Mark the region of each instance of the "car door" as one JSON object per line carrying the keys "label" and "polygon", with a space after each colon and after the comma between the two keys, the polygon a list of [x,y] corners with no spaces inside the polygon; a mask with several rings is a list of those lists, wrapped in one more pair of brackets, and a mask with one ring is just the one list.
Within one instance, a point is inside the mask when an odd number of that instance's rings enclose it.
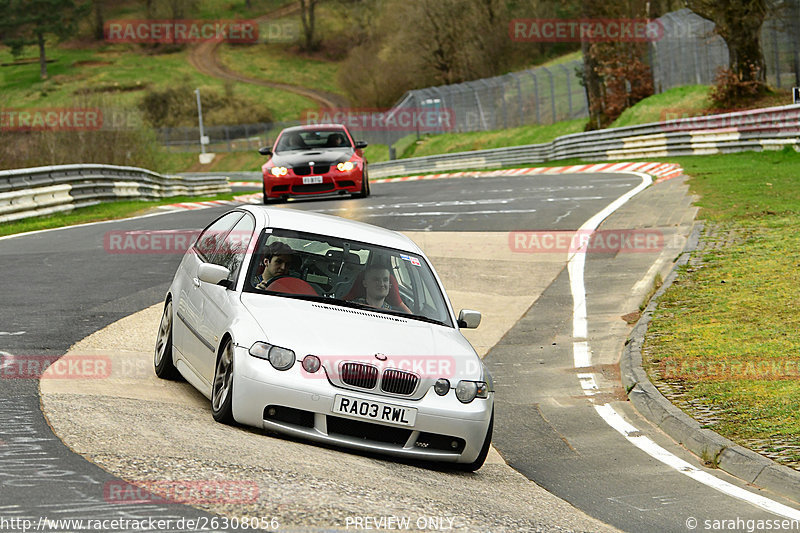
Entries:
{"label": "car door", "polygon": [[255,218],[247,212],[237,223],[224,239],[211,258],[209,262],[226,267],[231,271],[227,279],[227,287],[220,284],[214,285],[202,282],[197,292],[202,300],[202,320],[198,329],[198,333],[206,346],[211,345],[215,347],[211,352],[204,352],[204,357],[198,361],[198,370],[204,379],[213,380],[216,361],[216,349],[219,345],[220,340],[235,311],[233,307],[231,295],[235,292],[238,277],[243,270],[245,274],[248,269],[242,267],[243,262],[252,238],[255,227]]}
{"label": "car door", "polygon": [[200,377],[205,376],[200,370],[203,361],[213,354],[215,346],[209,343],[201,334],[205,301],[204,296],[200,289],[202,284],[198,277],[198,269],[201,263],[209,261],[232,228],[243,217],[243,212],[235,211],[226,214],[211,223],[200,235],[195,243],[186,254],[182,267],[183,281],[180,285],[180,293],[174,296],[177,300],[176,320],[174,330],[180,346],[183,358],[192,371]]}

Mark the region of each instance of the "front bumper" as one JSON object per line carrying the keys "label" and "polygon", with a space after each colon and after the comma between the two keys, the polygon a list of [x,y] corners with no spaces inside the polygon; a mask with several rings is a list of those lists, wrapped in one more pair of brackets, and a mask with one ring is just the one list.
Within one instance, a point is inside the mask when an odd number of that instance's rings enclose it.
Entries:
{"label": "front bumper", "polygon": [[[233,393],[233,414],[237,422],[319,442],[355,449],[423,460],[466,463],[475,461],[483,445],[492,413],[493,393],[486,399],[476,399],[466,405],[458,401],[453,390],[441,398],[431,390],[421,399],[416,401],[367,393],[332,386],[322,370],[310,376],[302,372],[299,361],[288,371],[277,371],[266,361],[250,356],[245,348],[237,347],[235,351]],[[418,410],[413,427],[384,424],[333,412],[334,398],[337,394],[366,401],[375,401]]]}
{"label": "front bumper", "polygon": [[291,172],[285,176],[277,177],[268,172],[264,173],[263,178],[267,197],[274,198],[285,196],[309,196],[325,194],[350,193],[359,193],[361,189],[362,173],[361,168],[356,168],[348,172],[342,172],[335,170],[320,175],[314,174],[322,177],[322,183],[308,184],[303,184],[303,178],[308,176],[297,176]]}

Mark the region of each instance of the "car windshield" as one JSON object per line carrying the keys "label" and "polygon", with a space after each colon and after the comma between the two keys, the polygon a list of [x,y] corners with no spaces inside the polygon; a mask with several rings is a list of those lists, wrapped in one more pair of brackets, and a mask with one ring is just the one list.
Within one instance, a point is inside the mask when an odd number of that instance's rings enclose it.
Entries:
{"label": "car windshield", "polygon": [[250,292],[325,302],[329,304],[360,308],[432,322],[453,327],[444,297],[438,283],[424,257],[412,253],[340,238],[280,229],[266,229],[259,238],[245,284],[245,291]]}
{"label": "car windshield", "polygon": [[320,130],[305,130],[287,131],[282,134],[276,148],[277,153],[278,152],[313,149],[349,148],[353,147],[343,129],[322,129]]}

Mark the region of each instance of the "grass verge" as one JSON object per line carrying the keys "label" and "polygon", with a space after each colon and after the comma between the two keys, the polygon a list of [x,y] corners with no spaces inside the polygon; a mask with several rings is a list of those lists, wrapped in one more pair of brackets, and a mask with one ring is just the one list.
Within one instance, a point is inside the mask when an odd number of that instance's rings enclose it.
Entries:
{"label": "grass verge", "polygon": [[178,196],[155,201],[120,201],[107,203],[76,209],[69,212],[40,217],[35,217],[12,222],[7,222],[0,225],[0,236],[61,227],[100,221],[124,218],[139,215],[157,206],[186,202],[195,202],[213,200],[232,200],[234,193],[227,193],[215,196],[201,197]]}
{"label": "grass verge", "polygon": [[663,295],[650,325],[643,352],[646,368],[657,387],[703,424],[734,441],[791,466],[800,467],[800,319],[795,304],[800,298],[800,189],[800,154],[791,149],[778,152],[748,153],[677,159],[691,177],[690,188],[700,197],[701,215],[708,227],[701,246],[689,264],[682,268],[675,283]]}

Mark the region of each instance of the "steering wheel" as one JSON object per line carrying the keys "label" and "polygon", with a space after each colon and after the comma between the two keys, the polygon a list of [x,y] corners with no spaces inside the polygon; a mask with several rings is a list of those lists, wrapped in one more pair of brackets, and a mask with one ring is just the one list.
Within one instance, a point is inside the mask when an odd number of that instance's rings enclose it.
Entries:
{"label": "steering wheel", "polygon": [[[320,291],[308,282],[300,278],[290,275],[285,274],[272,277],[266,281],[265,290],[271,290],[290,294],[311,295],[316,296],[320,295]],[[271,285],[276,284],[277,281],[277,286],[270,289]]]}
{"label": "steering wheel", "polygon": [[284,274],[280,275],[272,276],[264,282],[262,283],[265,283],[264,287],[265,289],[269,287],[269,285],[276,281],[280,279],[290,277],[294,277],[287,274]]}

